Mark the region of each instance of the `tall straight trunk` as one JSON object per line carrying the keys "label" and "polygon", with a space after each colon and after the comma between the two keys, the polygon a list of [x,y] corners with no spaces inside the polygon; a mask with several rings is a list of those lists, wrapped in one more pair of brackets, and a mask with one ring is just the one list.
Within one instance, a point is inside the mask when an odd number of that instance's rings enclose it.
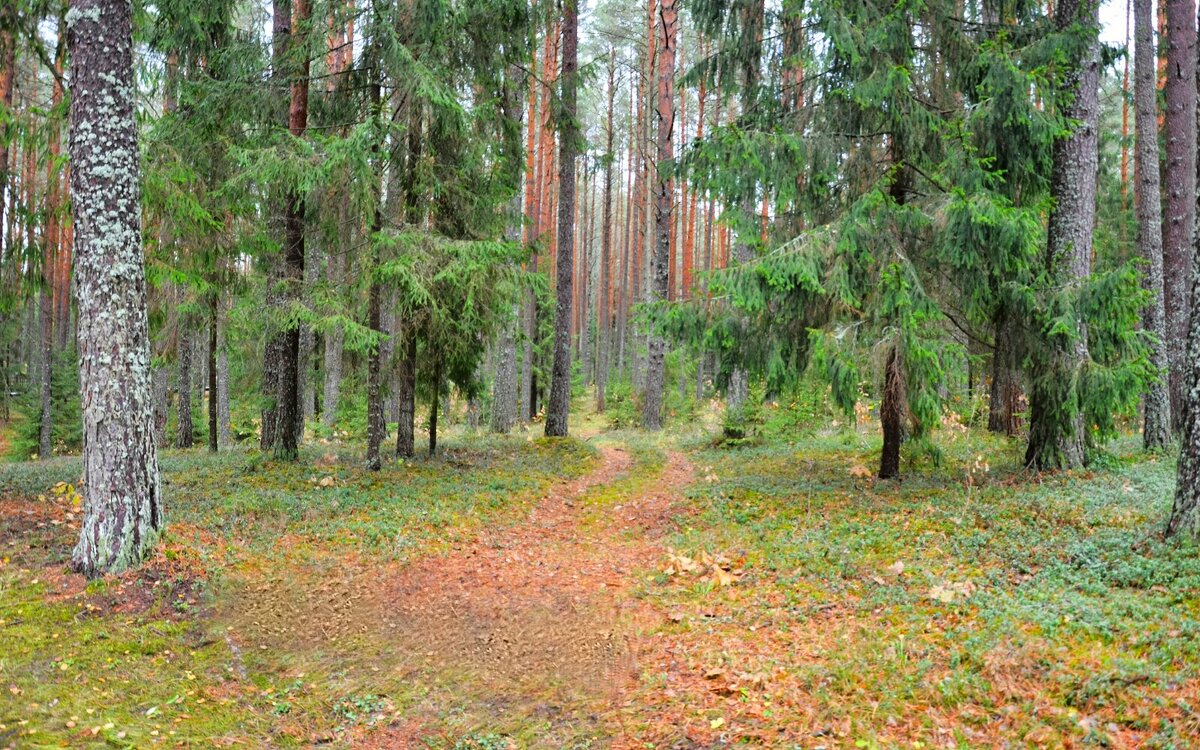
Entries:
{"label": "tall straight trunk", "polygon": [[[379,335],[383,333],[381,322],[381,288],[376,272],[379,261],[373,238],[382,229],[383,205],[384,166],[380,159],[385,132],[382,121],[383,116],[380,73],[377,69],[369,88],[372,114],[376,121],[376,134],[370,150],[378,172],[375,183],[376,191],[375,207],[370,232],[371,249],[368,254],[368,272],[370,276],[368,295],[368,327]],[[382,380],[381,361],[385,354],[385,348],[382,341],[373,346],[368,355],[367,411],[367,469],[377,471],[381,469],[380,449],[386,430],[384,406],[381,391]]]}
{"label": "tall straight trunk", "polygon": [[39,459],[49,459],[52,454],[52,386],[53,364],[53,320],[54,316],[52,286],[53,265],[50,244],[46,243],[44,247],[42,280],[44,287],[41,293],[40,318],[41,331],[39,368],[40,378],[40,403],[41,407],[39,437]]}
{"label": "tall straight trunk", "polygon": [[[302,422],[315,417],[316,397],[315,347],[316,343],[316,335],[312,325],[305,324],[300,329],[299,358],[301,417]],[[317,282],[321,266],[319,252],[310,252],[311,257],[306,260],[304,271],[304,298],[310,298]]]}
{"label": "tall straight trunk", "polygon": [[556,263],[556,295],[554,352],[545,427],[545,436],[567,436],[571,378],[571,317],[573,286],[573,259],[575,240],[575,165],[578,148],[577,95],[578,0],[564,0],[562,27],[561,102],[559,165],[558,180],[559,188]]}
{"label": "tall straight trunk", "polygon": [[219,452],[219,420],[217,394],[217,387],[218,297],[214,293],[210,300],[207,361],[207,382],[208,396],[207,400],[208,414],[208,450],[213,453]]}
{"label": "tall straight trunk", "polygon": [[83,433],[84,520],[72,558],[73,567],[89,577],[125,570],[142,562],[163,526],[158,465],[152,422],[151,363],[140,219],[139,156],[135,118],[131,0],[72,0],[68,31],[72,76],[70,156],[76,248],[76,281]]}
{"label": "tall straight trunk", "polygon": [[[495,433],[508,434],[517,422],[517,327],[520,323],[520,303],[513,305],[512,315],[501,331],[497,348],[490,429]],[[518,82],[524,79],[524,75],[518,66],[511,66],[504,81],[504,114],[517,134],[521,132],[523,109]],[[508,207],[508,222],[505,234],[507,240],[515,244],[522,240],[522,225],[523,199],[518,175],[513,196]],[[529,151],[527,147],[524,176],[528,190]]]}
{"label": "tall straight trunk", "polygon": [[[286,334],[273,317],[269,322],[267,341],[264,349],[262,390],[265,401],[261,416],[261,430],[260,447],[264,452],[274,448],[278,437],[280,381],[283,375],[283,362]],[[280,92],[288,86],[288,53],[292,27],[291,0],[272,0],[272,88]],[[275,315],[281,315],[285,301],[283,259],[272,256],[267,259],[267,310]],[[289,109],[285,100],[281,99],[277,102],[281,124],[285,127],[290,125]],[[275,217],[286,214],[286,206],[274,206],[271,227],[272,234],[283,229],[286,222],[277,225]],[[286,238],[282,246],[287,246]]]}
{"label": "tall straight trunk", "polygon": [[610,368],[609,351],[611,336],[610,305],[612,281],[611,267],[612,262],[613,206],[613,168],[616,157],[613,151],[614,141],[614,103],[616,84],[616,49],[610,47],[607,84],[607,111],[605,135],[605,180],[604,184],[599,289],[597,297],[596,411],[601,412],[605,411],[608,373]]}
{"label": "tall straight trunk", "polygon": [[[275,457],[284,460],[296,460],[303,427],[303,414],[300,404],[300,326],[289,322],[281,333],[277,399]],[[292,191],[286,196],[285,239],[282,275],[282,291],[285,304],[298,304],[301,298],[304,273],[305,239],[305,200],[298,191]],[[294,138],[303,138],[307,128],[309,81],[309,63],[307,54],[299,54],[296,60],[289,60],[291,94],[288,117],[288,128]],[[289,35],[289,59],[303,49],[312,8],[310,0],[295,0],[294,26]]]}
{"label": "tall straight trunk", "polygon": [[410,331],[404,343],[399,365],[399,371],[397,379],[399,412],[396,451],[398,457],[407,458],[415,454],[415,431],[414,426],[417,353],[417,340]]}
{"label": "tall straight trunk", "polygon": [[63,97],[63,89],[61,81],[66,55],[65,40],[60,36],[55,58],[55,77],[52,91],[51,108],[52,115],[48,120],[49,133],[48,154],[46,169],[46,219],[44,240],[52,246],[53,267],[51,272],[53,295],[55,349],[60,351],[66,348],[70,306],[69,296],[70,290],[69,276],[70,252],[64,245],[64,222],[62,214],[64,188],[59,164],[61,152],[61,131],[58,113]]}
{"label": "tall straight trunk", "polygon": [[221,303],[218,314],[217,334],[216,345],[217,350],[216,375],[216,389],[218,424],[218,445],[227,446],[231,444],[231,422],[230,399],[229,364],[226,340],[226,325],[224,303]]}
{"label": "tall straight trunk", "polygon": [[176,440],[175,444],[177,448],[190,448],[193,444],[192,397],[192,380],[191,375],[192,349],[190,333],[185,329],[180,332],[177,344],[178,376],[178,415]]}
{"label": "tall straight trunk", "polygon": [[1144,395],[1144,448],[1152,451],[1163,450],[1171,440],[1171,408],[1164,301],[1163,256],[1159,170],[1159,157],[1151,0],[1134,0],[1135,36],[1135,81],[1136,137],[1135,168],[1138,184],[1135,194],[1138,223],[1138,254],[1144,261],[1143,272],[1150,298],[1142,313],[1142,327],[1153,336],[1150,359],[1159,374]]}
{"label": "tall straight trunk", "polygon": [[[1074,28],[1088,37],[1077,58],[1069,61],[1063,84],[1062,113],[1066,121],[1077,123],[1070,132],[1058,138],[1053,145],[1051,192],[1054,203],[1049,219],[1046,263],[1052,283],[1062,287],[1078,287],[1090,274],[1097,191],[1100,59],[1098,37],[1098,0],[1063,0],[1056,9],[1055,25],[1061,33]],[[1030,404],[1030,431],[1025,463],[1038,470],[1080,468],[1085,459],[1085,439],[1079,380],[1088,357],[1087,330],[1079,318],[1069,333],[1047,334],[1032,382]]]}
{"label": "tall straight trunk", "polygon": [[[742,77],[741,112],[744,117],[753,109],[760,78],[760,59],[758,53],[747,56],[743,62]],[[749,395],[749,374],[738,364],[732,370],[727,393],[727,409],[736,413],[742,409]],[[744,36],[761,40],[764,8],[763,0],[754,0],[743,7]],[[732,261],[739,264],[751,261],[754,256],[753,247],[743,232],[739,232],[736,245],[731,249]],[[748,196],[739,207],[747,227],[754,212],[754,197]],[[750,49],[759,50],[761,45],[747,43]]]}
{"label": "tall straight trunk", "polygon": [[[674,80],[678,11],[674,0],[659,0],[657,32],[656,82],[657,86],[657,161],[661,166],[673,159],[673,136],[675,113]],[[648,300],[652,303],[667,299],[669,294],[671,237],[674,198],[672,186],[665,169],[658,169],[655,190],[654,216],[655,241],[651,262],[651,281]],[[665,340],[658,334],[652,331],[649,336],[646,381],[643,402],[643,426],[652,431],[663,427],[663,395],[665,371]]]}
{"label": "tall straight trunk", "polygon": [[1197,95],[1197,60],[1196,3],[1192,0],[1163,0],[1166,24],[1168,28],[1164,95],[1165,107],[1163,132],[1166,158],[1165,215],[1162,231],[1167,354],[1170,370],[1170,395],[1173,415],[1181,416],[1186,370],[1185,356],[1191,300],[1190,284],[1196,211]]}

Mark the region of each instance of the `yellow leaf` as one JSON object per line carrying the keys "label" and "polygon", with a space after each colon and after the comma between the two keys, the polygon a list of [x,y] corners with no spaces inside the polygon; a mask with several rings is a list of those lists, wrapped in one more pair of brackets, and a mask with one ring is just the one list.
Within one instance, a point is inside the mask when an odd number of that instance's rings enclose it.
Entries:
{"label": "yellow leaf", "polygon": [[716,729],[724,725],[725,721],[723,717],[719,717],[714,719],[709,722],[711,729]]}

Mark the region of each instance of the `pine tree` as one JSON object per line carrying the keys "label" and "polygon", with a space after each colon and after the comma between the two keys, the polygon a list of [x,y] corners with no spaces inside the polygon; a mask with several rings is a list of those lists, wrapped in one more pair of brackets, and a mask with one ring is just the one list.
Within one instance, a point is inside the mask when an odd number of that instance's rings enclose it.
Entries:
{"label": "pine tree", "polygon": [[573,285],[573,261],[575,246],[575,204],[576,200],[575,163],[579,148],[577,113],[577,58],[579,17],[577,0],[564,0],[562,24],[561,106],[558,123],[560,139],[558,181],[559,190],[555,292],[556,296],[553,361],[545,427],[545,436],[567,436],[570,403],[571,353],[571,320]]}
{"label": "pine tree", "polygon": [[1143,442],[1147,450],[1163,450],[1171,440],[1171,403],[1169,395],[1163,291],[1163,266],[1156,95],[1151,10],[1149,0],[1134,0],[1136,54],[1135,63],[1135,90],[1137,145],[1135,166],[1138,182],[1136,194],[1139,230],[1138,237],[1138,253],[1144,261],[1145,279],[1151,297],[1143,313],[1142,325],[1154,338],[1151,360],[1161,376],[1151,384],[1144,398],[1144,423]]}

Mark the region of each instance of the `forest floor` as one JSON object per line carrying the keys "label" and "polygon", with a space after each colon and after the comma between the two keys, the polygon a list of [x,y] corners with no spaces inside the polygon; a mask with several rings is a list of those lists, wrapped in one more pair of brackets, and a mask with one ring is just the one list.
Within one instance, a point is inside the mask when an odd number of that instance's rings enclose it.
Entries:
{"label": "forest floor", "polygon": [[879,455],[869,424],[723,445],[696,429],[670,439],[603,429],[587,415],[571,441],[455,435],[438,458],[392,463],[375,475],[364,471],[354,445],[313,444],[296,466],[264,462],[253,452],[166,451],[162,461],[169,528],[153,559],[138,572],[88,583],[66,569],[78,525],[77,458],[0,466],[0,747],[128,747],[597,748],[1200,747],[1200,550],[1160,541],[1173,483],[1173,461],[1138,455],[1128,440],[1101,457],[1102,470],[1037,478],[1019,472],[1015,445],[951,425],[937,435],[941,454],[912,457],[903,482],[879,482],[866,467]]}

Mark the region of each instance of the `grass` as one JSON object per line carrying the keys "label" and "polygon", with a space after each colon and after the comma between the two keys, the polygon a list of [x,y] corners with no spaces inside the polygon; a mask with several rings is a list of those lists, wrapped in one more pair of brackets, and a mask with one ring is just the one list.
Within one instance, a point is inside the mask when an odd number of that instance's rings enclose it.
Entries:
{"label": "grass", "polygon": [[705,479],[691,491],[698,513],[671,543],[687,555],[722,554],[741,570],[737,585],[721,589],[705,578],[660,575],[642,594],[673,616],[659,631],[657,652],[644,666],[643,686],[627,716],[654,743],[683,731],[700,742],[749,742],[771,746],[980,747],[1008,742],[1033,746],[1193,747],[1200,731],[1200,558],[1197,548],[1161,542],[1160,532],[1174,486],[1174,462],[1142,458],[1119,444],[1106,472],[1032,478],[1017,472],[1017,446],[974,433],[942,434],[940,465],[911,466],[901,484],[856,477],[854,470],[877,444],[857,431],[830,432],[790,443],[778,441],[756,448],[716,450],[698,445],[693,457]]}
{"label": "grass", "polygon": [[[950,423],[935,435],[938,451],[909,451],[903,482],[881,482],[869,477],[880,450],[871,425],[774,428],[732,447],[710,437],[720,421],[707,414],[668,437],[604,429],[604,420],[583,410],[575,426],[586,441],[451,436],[441,457],[390,464],[376,475],[363,471],[361,453],[338,443],[312,444],[296,466],[265,461],[252,449],[210,457],[201,450],[163,454],[164,490],[171,525],[153,562],[140,572],[86,585],[65,570],[78,514],[55,484],[78,479],[78,459],[0,465],[0,747],[309,746],[313,744],[385,746],[420,716],[422,741],[431,748],[589,747],[962,748],[1002,746],[1200,748],[1200,549],[1160,539],[1174,484],[1174,461],[1140,455],[1132,437],[1110,447],[1095,471],[1034,477],[1019,470],[1019,445]],[[571,728],[570,703],[531,713],[483,678],[449,667],[415,672],[397,644],[340,616],[305,612],[304,591],[332,588],[320,605],[354,597],[375,570],[401,570],[411,562],[452,551],[493,528],[519,523],[554,480],[585,473],[603,444],[623,447],[633,460],[628,471],[578,497],[580,535],[600,537],[623,507],[659,490],[676,450],[688,456],[695,475],[652,568],[630,571],[640,680],[609,706]],[[288,628],[289,611],[338,635],[312,646]],[[270,620],[279,632],[265,641],[236,637],[243,630]],[[678,556],[719,566],[725,577],[679,569]],[[638,543],[635,526],[607,535],[612,544]]]}
{"label": "grass", "polygon": [[393,463],[374,475],[362,469],[362,455],[335,444],[312,446],[295,466],[263,461],[252,449],[211,456],[201,451],[166,451],[161,461],[168,528],[156,557],[143,571],[86,585],[66,570],[78,518],[70,501],[50,491],[58,482],[76,482],[81,468],[77,457],[0,466],[0,641],[0,748],[196,746],[297,746],[344,737],[421,698],[421,687],[392,684],[393,695],[374,695],[370,666],[339,664],[318,654],[301,661],[284,644],[246,654],[227,636],[228,614],[256,593],[247,581],[275,573],[301,576],[341,559],[375,560],[381,565],[441,552],[491,526],[516,523],[555,480],[580,474],[594,462],[594,450],[577,441],[479,437],[448,440],[440,456]]}

